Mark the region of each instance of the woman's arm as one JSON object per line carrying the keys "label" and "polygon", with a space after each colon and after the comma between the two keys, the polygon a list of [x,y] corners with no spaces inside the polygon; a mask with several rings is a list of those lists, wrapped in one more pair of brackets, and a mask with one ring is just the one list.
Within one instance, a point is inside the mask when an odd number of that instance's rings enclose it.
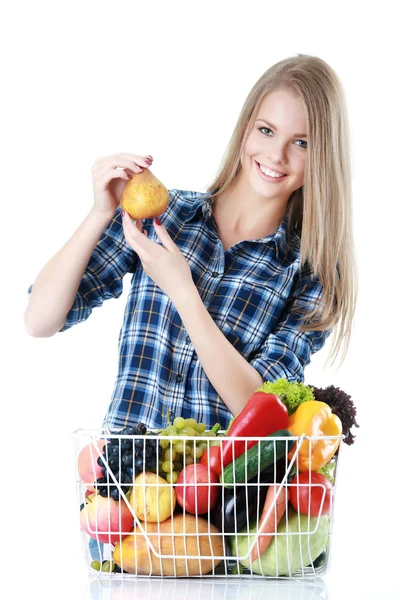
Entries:
{"label": "woman's arm", "polygon": [[29,287],[30,299],[24,315],[25,326],[29,334],[35,337],[50,337],[59,331],[64,331],[74,325],[87,319],[92,312],[93,307],[101,306],[105,299],[119,297],[123,292],[122,277],[137,264],[137,255],[125,244],[119,207],[114,216],[103,216],[92,209],[81,225],[71,238],[45,266],[39,274],[34,284]]}
{"label": "woman's arm", "polygon": [[191,292],[185,295],[183,301],[176,307],[195,349],[201,364],[208,378],[218,394],[235,417],[244,408],[253,392],[263,384],[263,379],[256,369],[248,363],[227,339],[215,323],[204,304],[198,292],[197,288],[193,285]]}
{"label": "woman's arm", "polygon": [[241,411],[254,391],[266,381],[274,381],[282,376],[289,381],[304,381],[304,368],[310,361],[312,355],[323,347],[332,330],[303,332],[298,329],[302,320],[296,309],[301,308],[310,311],[322,296],[322,286],[318,279],[306,271],[301,277],[276,327],[268,335],[257,353],[248,361],[244,359],[219,329],[205,307],[195,285],[184,295],[176,306],[194,346],[201,364],[211,383],[223,401],[235,416]]}

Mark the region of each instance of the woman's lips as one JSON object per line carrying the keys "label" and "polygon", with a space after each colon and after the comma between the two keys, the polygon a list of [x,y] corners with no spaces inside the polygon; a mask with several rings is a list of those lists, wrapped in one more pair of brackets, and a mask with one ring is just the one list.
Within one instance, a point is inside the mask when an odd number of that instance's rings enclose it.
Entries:
{"label": "woman's lips", "polygon": [[278,177],[273,177],[269,176],[262,172],[262,171],[258,162],[256,161],[255,161],[257,168],[258,171],[261,177],[266,180],[272,182],[278,182],[283,180],[287,175],[286,173],[284,176]]}

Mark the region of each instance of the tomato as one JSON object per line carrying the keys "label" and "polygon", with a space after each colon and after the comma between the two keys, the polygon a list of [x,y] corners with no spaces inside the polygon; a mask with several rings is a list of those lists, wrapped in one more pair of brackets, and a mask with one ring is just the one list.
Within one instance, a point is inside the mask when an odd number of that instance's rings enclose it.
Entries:
{"label": "tomato", "polygon": [[208,464],[211,470],[215,472],[219,477],[221,473],[223,468],[220,447],[218,446],[210,446],[203,454],[200,460],[200,464],[205,465],[208,469]]}
{"label": "tomato", "polygon": [[218,499],[220,490],[218,486],[208,484],[213,483],[219,483],[219,476],[212,470],[208,471],[208,467],[200,463],[196,463],[186,466],[180,473],[178,479],[175,485],[176,498],[177,502],[183,509],[192,514],[199,515],[210,512],[215,505]]}
{"label": "tomato", "polygon": [[[332,485],[329,479],[322,474],[311,471],[311,484],[310,481],[310,471],[304,471],[293,479],[289,488],[289,498],[291,503],[295,510],[307,516],[316,517],[320,514],[324,515],[328,513],[330,509],[331,495]],[[324,493],[325,488],[325,497],[322,505],[322,500]],[[310,489],[311,491],[311,501],[310,498]],[[300,485],[292,485],[294,484],[302,484]]]}

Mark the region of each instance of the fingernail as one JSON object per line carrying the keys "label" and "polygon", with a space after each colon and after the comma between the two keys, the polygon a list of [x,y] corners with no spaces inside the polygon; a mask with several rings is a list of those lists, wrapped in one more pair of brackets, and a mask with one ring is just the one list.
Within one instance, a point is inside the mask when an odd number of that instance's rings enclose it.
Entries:
{"label": "fingernail", "polygon": [[128,173],[127,172],[127,177],[130,179],[133,177]]}
{"label": "fingernail", "polygon": [[152,163],[152,159],[150,159],[146,158],[145,161],[148,165],[151,165]]}
{"label": "fingernail", "polygon": [[140,172],[144,171],[143,170],[141,167],[137,166],[137,167],[139,171]]}
{"label": "fingernail", "polygon": [[121,210],[121,214],[123,218],[125,215],[125,211],[123,210]]}
{"label": "fingernail", "polygon": [[154,220],[155,223],[160,226],[161,224],[162,226],[161,220],[157,217],[155,217]]}

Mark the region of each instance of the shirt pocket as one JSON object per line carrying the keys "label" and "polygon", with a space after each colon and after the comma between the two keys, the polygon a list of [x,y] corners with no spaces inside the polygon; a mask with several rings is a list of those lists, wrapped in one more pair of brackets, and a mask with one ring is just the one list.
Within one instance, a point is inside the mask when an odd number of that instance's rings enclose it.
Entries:
{"label": "shirt pocket", "polygon": [[241,354],[246,357],[253,351],[264,343],[268,335],[275,327],[283,310],[285,303],[285,299],[277,290],[265,283],[242,283],[227,307],[221,330],[227,338]]}

